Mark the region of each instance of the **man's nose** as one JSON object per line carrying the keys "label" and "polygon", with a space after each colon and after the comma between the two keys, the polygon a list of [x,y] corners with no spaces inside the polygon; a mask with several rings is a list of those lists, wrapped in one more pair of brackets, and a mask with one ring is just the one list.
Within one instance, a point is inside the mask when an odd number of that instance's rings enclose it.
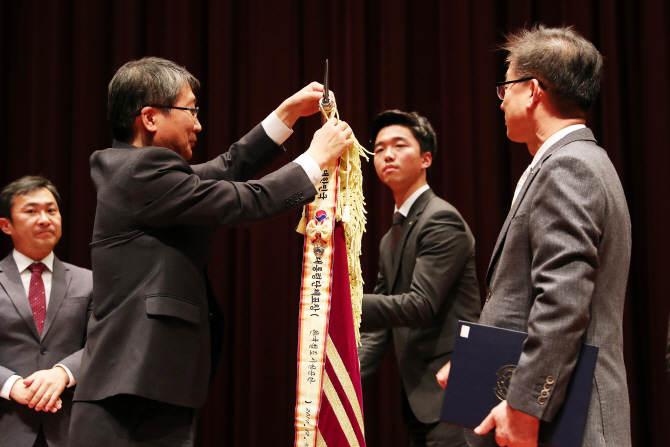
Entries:
{"label": "man's nose", "polygon": [[202,129],[201,123],[200,122],[198,118],[196,116],[195,120],[194,131],[197,133],[201,131]]}
{"label": "man's nose", "polygon": [[52,223],[48,215],[45,211],[43,211],[38,214],[38,220],[37,222],[39,225],[48,226]]}
{"label": "man's nose", "polygon": [[386,149],[384,154],[384,158],[386,161],[393,160],[394,158],[394,154],[391,148],[390,147]]}

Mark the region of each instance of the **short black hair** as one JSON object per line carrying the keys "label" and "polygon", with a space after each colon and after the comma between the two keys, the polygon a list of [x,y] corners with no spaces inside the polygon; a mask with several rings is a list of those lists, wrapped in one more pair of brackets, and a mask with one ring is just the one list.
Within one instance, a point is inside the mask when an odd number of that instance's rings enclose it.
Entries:
{"label": "short black hair", "polygon": [[594,45],[570,27],[550,28],[538,23],[531,30],[523,29],[508,35],[501,49],[508,51],[507,62],[513,69],[515,75],[519,78],[533,77],[547,84],[547,95],[556,107],[559,113],[565,117],[570,117],[577,112],[586,113],[594,102],[599,92],[603,68],[603,58]]}
{"label": "short black hair", "polygon": [[5,186],[0,192],[0,217],[7,218],[12,222],[11,210],[14,204],[14,198],[17,196],[22,196],[41,188],[44,188],[50,191],[54,197],[59,208],[61,207],[60,197],[54,185],[47,179],[41,176],[25,176]]}
{"label": "short black hair", "polygon": [[[394,125],[400,125],[408,128],[419,143],[421,154],[428,152],[434,157],[437,150],[437,141],[435,132],[428,119],[420,115],[416,112],[404,112],[397,110],[388,110],[381,113],[374,118],[371,123],[371,146],[374,146],[378,134],[383,128]],[[426,177],[429,178],[430,174],[430,166],[426,170]]]}
{"label": "short black hair", "polygon": [[[132,136],[135,119],[144,107],[150,104],[173,106],[184,86],[188,85],[195,94],[201,85],[193,75],[184,68],[171,61],[155,57],[146,57],[139,60],[134,60],[127,63],[118,70],[108,86],[108,117],[114,138],[118,141],[129,142]],[[170,109],[160,109],[164,113],[169,113]]]}

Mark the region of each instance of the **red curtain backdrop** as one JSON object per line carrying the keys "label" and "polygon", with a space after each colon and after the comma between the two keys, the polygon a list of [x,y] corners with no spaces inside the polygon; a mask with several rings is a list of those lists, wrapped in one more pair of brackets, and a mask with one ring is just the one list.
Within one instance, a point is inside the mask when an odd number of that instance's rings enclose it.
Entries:
{"label": "red curtain backdrop", "polygon": [[[601,94],[587,121],[615,164],[625,189],[633,223],[633,249],[625,317],[625,351],[632,410],[633,446],[670,446],[670,389],[664,357],[670,307],[665,288],[670,237],[665,229],[670,218],[670,4],[662,0],[498,0],[454,1],[368,0],[316,1],[148,0],[71,1],[9,0],[0,3],[0,184],[27,174],[44,174],[56,184],[63,198],[64,235],[55,252],[63,259],[90,268],[89,246],[96,203],[87,160],[93,151],[110,146],[111,136],[106,120],[106,87],[115,71],[126,61],[148,55],[162,56],[184,65],[204,83],[198,98],[203,128],[192,162],[203,162],[221,153],[295,91],[311,81],[322,79],[325,58],[330,58],[330,84],[337,96],[341,117],[351,124],[360,142],[367,142],[369,120],[389,107],[416,111],[428,117],[436,129],[439,145],[430,183],[435,192],[458,207],[476,236],[478,277],[482,283],[495,240],[509,207],[515,183],[531,158],[524,146],[508,142],[493,83],[504,78],[504,55],[494,50],[506,32],[540,21],[551,26],[571,24],[605,55],[605,75]],[[254,227],[221,229],[216,239],[209,273],[227,317],[225,353],[199,424],[199,446],[288,445],[292,442],[296,373],[295,361],[302,239],[294,230],[300,214],[296,211]],[[364,399],[367,442],[369,447],[406,445],[405,429],[400,420],[399,380],[391,354]],[[391,225],[393,196],[376,177],[372,163],[363,163],[369,228],[364,236],[362,262],[366,291],[372,291],[377,273],[379,240]],[[286,145],[288,153],[273,169],[305,151],[321,118],[301,119]],[[11,249],[9,237],[0,240],[3,255]]]}

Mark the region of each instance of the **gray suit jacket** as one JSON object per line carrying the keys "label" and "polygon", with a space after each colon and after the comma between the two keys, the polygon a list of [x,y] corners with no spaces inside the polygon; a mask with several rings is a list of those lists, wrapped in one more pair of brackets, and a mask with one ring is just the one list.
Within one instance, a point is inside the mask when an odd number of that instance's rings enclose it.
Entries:
{"label": "gray suit jacket", "polygon": [[[53,268],[52,287],[42,336],[40,336],[14,259],[11,253],[0,262],[0,386],[4,385],[8,378],[15,374],[26,378],[37,370],[49,369],[59,362],[68,367],[78,381],[83,347],[86,340],[86,329],[91,307],[92,291],[92,280],[91,271],[62,262],[55,257]],[[0,399],[0,446],[31,447],[35,441],[40,425],[50,446],[66,447],[72,402],[73,388],[66,388],[62,394],[63,408],[56,413],[37,412],[12,400]]]}
{"label": "gray suit jacket", "polygon": [[[487,301],[483,308],[480,323],[530,333],[510,385],[506,400],[513,408],[547,421],[552,420],[563,403],[564,395],[582,343],[594,344],[599,349],[583,446],[630,446],[629,405],[623,354],[622,319],[631,248],[631,225],[625,197],[619,178],[605,151],[598,147],[590,129],[580,129],[567,135],[551,147],[532,171],[512,207],[500,233],[487,274]],[[543,401],[540,394],[547,383],[550,391]]]}
{"label": "gray suit jacket", "polygon": [[427,190],[413,204],[404,222],[393,254],[391,230],[383,238],[380,245],[380,265],[377,283],[373,294],[363,295],[361,331],[384,330],[361,333],[362,345],[359,349],[362,383],[367,384],[383,359],[390,341],[394,342],[402,382],[413,413],[420,422],[429,423],[438,421],[444,392],[438,384],[435,376],[438,370],[450,359],[458,320],[477,321],[480,310],[480,301],[475,269],[475,242],[468,226],[454,207],[434,194],[432,190]]}

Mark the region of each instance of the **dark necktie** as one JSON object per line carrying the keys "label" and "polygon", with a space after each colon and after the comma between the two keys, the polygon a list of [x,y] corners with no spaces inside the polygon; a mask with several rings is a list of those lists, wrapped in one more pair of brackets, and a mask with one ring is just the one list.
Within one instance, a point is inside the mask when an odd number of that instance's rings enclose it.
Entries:
{"label": "dark necktie", "polygon": [[392,239],[392,250],[395,250],[395,248],[401,232],[403,221],[404,223],[405,217],[399,212],[395,212],[393,216]]}
{"label": "dark necktie", "polygon": [[46,299],[44,283],[42,277],[42,273],[47,267],[42,263],[33,263],[28,268],[32,273],[30,281],[28,297],[38,331],[41,336],[46,316]]}

